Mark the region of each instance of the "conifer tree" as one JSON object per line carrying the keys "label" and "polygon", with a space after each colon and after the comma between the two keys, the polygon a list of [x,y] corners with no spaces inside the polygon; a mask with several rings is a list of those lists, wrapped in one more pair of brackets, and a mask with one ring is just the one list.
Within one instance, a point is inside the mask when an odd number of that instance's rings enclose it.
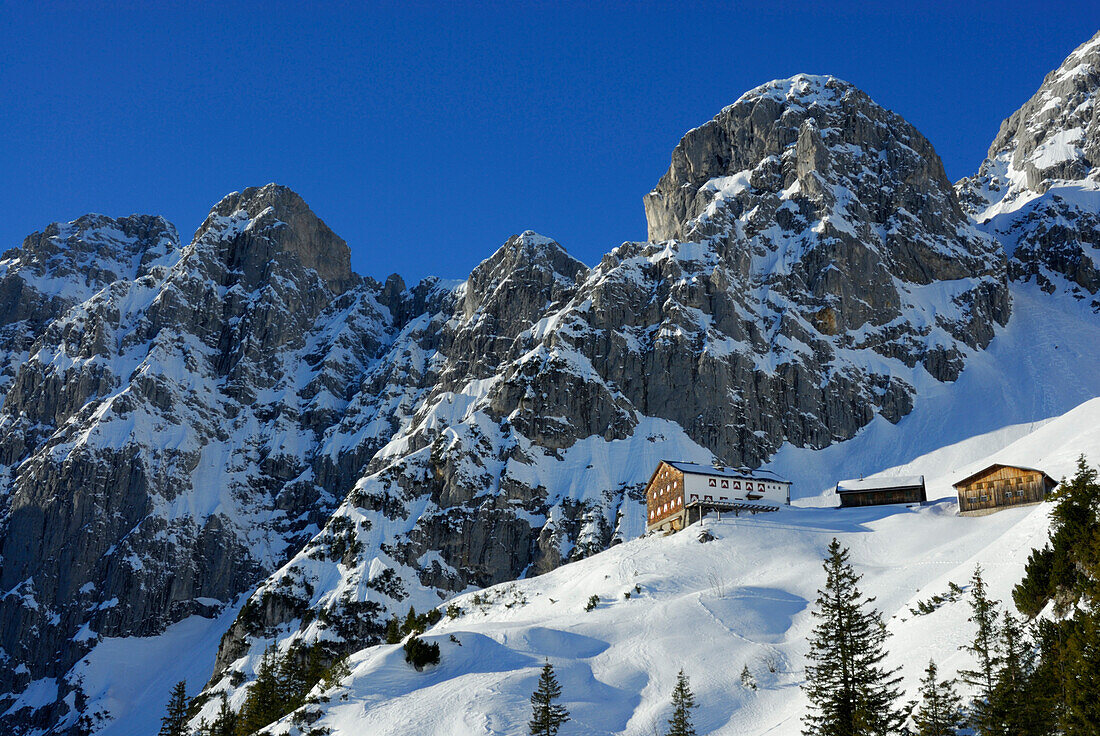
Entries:
{"label": "conifer tree", "polygon": [[280,667],[279,658],[273,646],[265,651],[258,670],[256,679],[249,687],[246,700],[238,716],[236,732],[238,736],[248,736],[279,718],[287,712],[283,709],[282,695],[278,675]]}
{"label": "conifer tree", "polygon": [[957,736],[959,729],[965,722],[965,715],[961,706],[961,700],[955,689],[953,680],[944,681],[938,680],[938,669],[934,661],[930,661],[920,685],[921,700],[913,714],[913,719],[916,729],[912,736]]}
{"label": "conifer tree", "polygon": [[1026,567],[1024,578],[1012,593],[1019,612],[1034,618],[1053,598],[1056,613],[1064,613],[1083,597],[1097,598],[1100,590],[1100,519],[1096,507],[1096,500],[1100,493],[1096,469],[1089,467],[1083,454],[1078,460],[1076,474],[1071,480],[1063,480],[1047,500],[1052,503],[1050,544],[1033,552]]}
{"label": "conifer tree", "polygon": [[188,712],[188,700],[186,694],[186,682],[181,680],[173,687],[165,715],[161,720],[162,724],[157,736],[184,736]]}
{"label": "conifer tree", "polygon": [[532,717],[529,723],[529,733],[533,736],[556,736],[562,724],[570,720],[569,713],[563,705],[553,702],[561,696],[561,688],[556,679],[552,665],[547,660],[542,669],[537,687],[530,699],[532,706]]}
{"label": "conifer tree", "polygon": [[[1051,531],[1049,544],[1031,555],[1023,579],[1013,592],[1013,598],[1022,614],[1034,618],[1053,602],[1054,617],[1037,619],[1033,624],[1040,657],[1029,677],[1024,703],[1029,710],[1028,733],[1048,733],[1056,731],[1067,736],[1097,736],[1100,718],[1100,539],[1100,485],[1096,469],[1089,466],[1085,457],[1080,456],[1074,478],[1062,481],[1048,499],[1053,505],[1050,511]],[[1004,691],[1012,693],[1010,673],[1018,669],[1015,664],[1005,664],[998,678],[998,698]],[[1004,631],[1002,639],[1006,660],[1018,660],[1016,645],[1011,645],[1012,631]],[[1026,672],[1028,650],[1020,647]]]}
{"label": "conifer tree", "polygon": [[403,637],[400,620],[394,614],[387,622],[385,638],[387,644],[397,644],[401,643]]}
{"label": "conifer tree", "polygon": [[666,736],[696,736],[696,732],[691,721],[691,711],[697,707],[694,695],[689,686],[688,679],[682,668],[677,675],[677,683],[672,693],[673,716],[668,720],[669,728]]}
{"label": "conifer tree", "polygon": [[282,704],[281,709],[284,713],[291,712],[300,706],[309,687],[305,677],[305,668],[298,664],[299,649],[292,649],[278,662],[276,676],[278,696]]}
{"label": "conifer tree", "polygon": [[980,565],[975,570],[971,580],[971,598],[970,603],[972,614],[969,620],[977,626],[972,644],[959,647],[973,654],[976,661],[976,669],[963,670],[959,673],[964,682],[976,688],[977,696],[972,705],[971,724],[979,734],[993,734],[997,727],[997,716],[993,709],[993,698],[997,672],[1000,665],[1000,645],[998,633],[997,610],[998,601],[989,599]]}
{"label": "conifer tree", "polygon": [[1020,621],[1006,611],[1000,633],[1002,658],[997,674],[991,709],[996,719],[999,732],[1016,736],[1045,736],[1053,730],[1054,721],[1052,705],[1047,696],[1047,689],[1035,679],[1036,664],[1033,644],[1025,634]]}
{"label": "conifer tree", "polygon": [[320,643],[314,643],[309,649],[304,670],[302,676],[304,680],[304,687],[303,696],[319,682],[324,678],[329,668],[325,666],[324,659],[325,654],[324,649]]}
{"label": "conifer tree", "polygon": [[221,695],[221,700],[219,709],[212,724],[208,730],[209,736],[235,736],[237,725],[237,715],[230,707],[227,695],[223,692]]}
{"label": "conifer tree", "polygon": [[1077,613],[1072,624],[1072,629],[1062,649],[1061,657],[1065,665],[1063,680],[1064,701],[1059,725],[1066,736],[1095,736],[1100,719],[1100,616],[1095,608]]}
{"label": "conifer tree", "polygon": [[818,591],[817,608],[813,613],[818,622],[812,631],[804,687],[812,707],[803,719],[805,736],[877,736],[899,732],[904,717],[897,706],[900,678],[897,671],[884,668],[886,631],[879,612],[871,607],[874,598],[865,598],[856,585],[860,579],[848,562],[849,554],[835,538],[831,543],[823,566],[826,572],[826,586]]}
{"label": "conifer tree", "polygon": [[755,691],[758,689],[756,680],[746,664],[745,664],[740,675],[740,682],[743,687]]}

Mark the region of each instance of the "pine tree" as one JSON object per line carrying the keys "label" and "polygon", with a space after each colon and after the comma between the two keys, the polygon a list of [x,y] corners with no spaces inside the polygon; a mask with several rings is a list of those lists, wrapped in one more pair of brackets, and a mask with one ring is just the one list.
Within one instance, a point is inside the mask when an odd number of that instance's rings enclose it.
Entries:
{"label": "pine tree", "polygon": [[[1018,609],[1028,617],[1035,617],[1052,602],[1056,618],[1035,620],[1034,627],[1040,658],[1026,682],[1027,692],[1023,697],[1029,720],[1012,727],[1029,729],[1025,733],[1049,733],[1055,730],[1067,736],[1096,736],[1100,731],[1100,605],[1100,486],[1096,472],[1082,455],[1078,460],[1076,476],[1069,480],[1064,480],[1050,497],[1051,536],[1047,546],[1031,555],[1023,580],[1012,593]],[[998,699],[1004,692],[1013,693],[1011,673],[1018,670],[1015,660],[1023,658],[1023,670],[1028,670],[1030,649],[1012,642],[1013,631],[1005,631],[1001,637],[1006,659],[1014,661],[1001,668],[998,679]]]}
{"label": "pine tree", "polygon": [[1096,470],[1088,465],[1083,455],[1078,458],[1076,474],[1071,480],[1063,480],[1047,500],[1052,503],[1050,544],[1032,553],[1025,570],[1025,577],[1012,593],[1019,611],[1033,618],[1053,599],[1056,613],[1065,613],[1083,597],[1096,598],[1100,593],[1100,517],[1097,513],[1095,502],[1100,493]]}
{"label": "pine tree", "polygon": [[394,614],[387,622],[385,638],[387,644],[397,644],[401,643],[403,636],[399,619]]}
{"label": "pine tree", "polygon": [[318,642],[310,646],[302,676],[304,681],[304,687],[303,696],[324,678],[329,668],[325,664],[325,650]]}
{"label": "pine tree", "polygon": [[235,736],[237,725],[237,715],[230,707],[227,695],[223,692],[221,695],[221,701],[219,709],[214,721],[208,731],[209,736]]}
{"label": "pine tree", "polygon": [[886,656],[884,644],[888,634],[878,611],[870,607],[875,598],[865,598],[856,586],[860,578],[848,563],[849,554],[835,538],[831,543],[823,566],[826,572],[826,586],[818,591],[817,608],[813,613],[818,622],[812,632],[804,688],[811,703],[811,709],[803,719],[805,736],[877,736],[899,732],[904,717],[897,706],[900,678],[897,669],[889,670],[881,665]]}
{"label": "pine tree", "polygon": [[912,736],[957,736],[960,726],[965,723],[965,715],[961,706],[961,700],[955,689],[953,680],[944,681],[938,680],[938,669],[934,661],[930,661],[920,685],[921,700],[913,714],[913,719],[916,729]]}
{"label": "pine tree", "polygon": [[547,660],[542,669],[537,687],[530,699],[532,706],[532,718],[529,724],[529,733],[533,736],[555,736],[563,723],[570,720],[569,713],[565,707],[554,702],[561,694],[561,688],[556,679],[552,665]]}
{"label": "pine tree", "polygon": [[963,670],[959,673],[963,681],[977,689],[977,696],[972,705],[971,724],[979,734],[993,734],[997,727],[997,718],[992,705],[997,670],[1000,665],[1000,644],[998,635],[997,612],[998,601],[989,599],[980,565],[975,570],[971,580],[971,604],[972,614],[969,620],[977,626],[973,642],[960,648],[970,652],[975,658],[977,666],[974,670]]}
{"label": "pine tree", "polygon": [[697,736],[691,721],[691,711],[697,707],[694,695],[689,686],[688,679],[682,668],[677,675],[677,683],[672,693],[673,716],[668,720],[669,728],[666,736]]}
{"label": "pine tree", "polygon": [[756,680],[746,664],[743,667],[740,677],[740,682],[743,687],[754,691],[758,688]]}
{"label": "pine tree", "polygon": [[285,713],[291,712],[300,706],[308,689],[304,668],[299,663],[300,649],[293,649],[288,651],[278,664],[276,674],[278,695],[282,705],[281,710]]}
{"label": "pine tree", "polygon": [[258,670],[256,680],[249,686],[247,698],[238,716],[236,732],[238,736],[248,736],[276,720],[287,712],[283,709],[278,674],[280,667],[279,658],[273,646],[265,651]]}
{"label": "pine tree", "polygon": [[1061,653],[1065,668],[1063,679],[1064,702],[1060,725],[1066,736],[1095,736],[1100,719],[1100,642],[1100,616],[1095,608],[1077,613],[1072,623],[1072,629],[1066,640]]}
{"label": "pine tree", "polygon": [[161,720],[162,724],[157,736],[184,736],[188,713],[188,700],[186,694],[186,682],[181,680],[173,687],[165,715]]}

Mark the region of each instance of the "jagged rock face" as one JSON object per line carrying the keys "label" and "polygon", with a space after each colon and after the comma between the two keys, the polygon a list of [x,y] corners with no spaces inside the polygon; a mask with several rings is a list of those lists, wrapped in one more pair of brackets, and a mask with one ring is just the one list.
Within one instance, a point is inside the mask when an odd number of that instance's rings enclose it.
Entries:
{"label": "jagged rock face", "polygon": [[[902,118],[873,103],[863,92],[835,78],[802,75],[754,89],[705,125],[686,134],[674,153],[671,167],[645,201],[651,240],[677,239],[711,244],[733,300],[751,313],[783,320],[778,333],[817,350],[868,349],[911,365],[921,364],[939,380],[953,380],[963,365],[966,351],[987,345],[997,324],[1005,324],[1009,311],[1003,258],[996,243],[971,227],[958,204],[938,158],[930,143]],[[934,284],[950,288],[952,309],[938,310],[924,293]],[[745,339],[736,329],[725,333],[737,340]]]}
{"label": "jagged rock face", "polygon": [[[351,274],[346,246],[290,191],[274,185],[229,196],[218,205],[188,247],[179,249],[174,231],[160,218],[92,219],[49,228],[6,256],[5,287],[20,300],[8,305],[9,325],[40,330],[29,347],[12,340],[6,360],[18,364],[0,412],[0,459],[4,478],[1,587],[10,594],[0,599],[0,657],[22,667],[0,667],[0,691],[17,692],[29,681],[55,677],[62,700],[74,684],[63,680],[72,665],[102,636],[149,635],[192,613],[209,613],[254,585],[322,526],[348,488],[341,480],[361,474],[363,465],[336,473],[319,451],[396,329],[379,285]],[[75,709],[59,703],[42,717],[74,727]],[[30,717],[17,713],[6,718],[10,726]],[[99,269],[82,269],[92,259]]]}
{"label": "jagged rock face", "polygon": [[54,224],[26,238],[21,247],[10,249],[0,257],[0,360],[4,360],[0,373],[0,394],[5,394],[34,341],[50,323],[69,309],[117,280],[134,280],[173,263],[179,256],[178,236],[173,226],[161,217],[137,215],[117,220],[99,215],[88,215],[68,224]]}
{"label": "jagged rock face", "polygon": [[1047,75],[1036,94],[1003,123],[977,175],[963,180],[957,186],[961,202],[982,227],[1000,240],[1009,255],[1009,274],[1014,280],[1035,282],[1046,291],[1065,290],[1090,303],[1095,311],[1100,311],[1100,152],[1100,113],[1097,109],[1100,93],[1100,33],[1074,51],[1058,68]]}
{"label": "jagged rock face", "polygon": [[[239,282],[247,288],[268,282],[271,274],[282,268],[302,268],[314,271],[334,293],[340,293],[359,281],[350,268],[350,252],[345,242],[317,217],[297,194],[286,187],[269,186],[249,189],[228,195],[215,206],[196,234],[195,240],[207,239],[221,245],[217,252],[218,259],[231,270],[240,271]],[[240,216],[241,212],[248,212],[247,220]]]}

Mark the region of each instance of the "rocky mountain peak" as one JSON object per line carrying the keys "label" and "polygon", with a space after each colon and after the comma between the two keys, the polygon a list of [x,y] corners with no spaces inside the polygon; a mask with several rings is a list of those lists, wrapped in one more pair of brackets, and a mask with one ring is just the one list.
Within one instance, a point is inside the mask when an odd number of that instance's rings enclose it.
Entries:
{"label": "rocky mountain peak", "polygon": [[1100,165],[1100,113],[1096,105],[1100,83],[1100,31],[1069,55],[1058,68],[1046,75],[1041,86],[1025,104],[1002,123],[977,176],[960,183],[962,200],[978,220],[987,220],[999,213],[1017,208],[1036,196],[1045,192],[1057,181],[1091,181],[1099,187],[1098,172]]}
{"label": "rocky mountain peak", "polygon": [[358,281],[350,267],[350,251],[345,241],[334,233],[309,207],[299,195],[287,187],[272,183],[261,187],[251,187],[228,195],[216,204],[195,235],[194,241],[217,244],[221,256],[229,268],[241,272],[245,283],[251,285],[260,283],[273,264],[288,259],[316,272],[332,292],[341,293]]}
{"label": "rocky mountain peak", "polygon": [[1062,287],[1100,308],[1100,195],[1100,32],[1072,52],[1055,71],[1048,73],[1038,91],[1004,122],[977,174],[957,183],[959,198],[969,214],[1001,242],[1010,258],[1009,273],[1014,280],[1033,281],[1048,292]]}
{"label": "rocky mountain peak", "polygon": [[21,280],[44,295],[56,296],[73,301],[86,299],[105,285],[117,280],[139,278],[155,264],[166,264],[178,256],[179,243],[176,228],[161,216],[135,215],[118,219],[98,214],[89,214],[67,223],[56,222],[26,237],[20,247],[7,250],[0,259],[3,276],[17,275]]}
{"label": "rocky mountain peak", "polygon": [[[738,300],[756,301],[757,288],[783,294],[782,315],[801,314],[790,326],[804,343],[823,338],[874,349],[911,365],[921,361],[936,378],[951,379],[962,369],[963,346],[984,346],[992,337],[994,323],[1004,323],[1008,314],[1003,257],[994,241],[974,228],[962,211],[935,149],[913,126],[848,83],[830,76],[799,75],[752,89],[706,124],[688,132],[673,152],[670,167],[645,200],[650,239],[703,243],[727,270]],[[959,310],[953,315],[924,303],[917,287],[948,280],[963,289],[956,295]],[[913,334],[904,337],[889,325],[904,317]],[[950,336],[945,343],[928,337],[941,330]],[[813,326],[805,336],[800,325]]]}
{"label": "rocky mountain peak", "polygon": [[[491,256],[482,262],[471,272],[465,292],[465,308],[467,317],[472,316],[499,289],[511,290],[524,285],[533,286],[539,293],[548,290],[547,296],[552,298],[563,289],[571,288],[589,272],[586,265],[569,255],[561,245],[552,239],[529,230],[519,235],[513,235]],[[539,304],[539,309],[544,308],[546,304]]]}
{"label": "rocky mountain peak", "polygon": [[[942,214],[960,222],[962,218],[938,156],[929,142],[901,117],[877,104],[855,86],[834,77],[799,74],[789,79],[775,80],[747,92],[709,122],[688,132],[673,152],[670,168],[644,200],[650,240],[703,238],[711,231],[701,224],[743,192],[766,194],[780,201],[817,199],[829,209],[837,209],[833,188],[837,183],[856,195],[864,211],[849,219],[883,223],[902,206],[911,214],[931,220]],[[877,180],[882,177],[899,185],[876,194]]]}

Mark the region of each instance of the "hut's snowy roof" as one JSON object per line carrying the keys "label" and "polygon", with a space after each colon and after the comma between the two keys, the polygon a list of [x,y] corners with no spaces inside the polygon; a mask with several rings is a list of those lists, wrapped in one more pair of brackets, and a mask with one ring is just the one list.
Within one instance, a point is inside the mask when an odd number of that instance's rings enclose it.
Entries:
{"label": "hut's snowy roof", "polygon": [[783,483],[791,482],[770,471],[760,469],[738,468],[693,463],[677,461],[664,461],[673,467],[685,473],[734,478],[748,478]]}
{"label": "hut's snowy roof", "polygon": [[886,476],[874,478],[842,480],[837,483],[837,493],[874,491],[920,487],[924,487],[924,475],[915,476]]}

